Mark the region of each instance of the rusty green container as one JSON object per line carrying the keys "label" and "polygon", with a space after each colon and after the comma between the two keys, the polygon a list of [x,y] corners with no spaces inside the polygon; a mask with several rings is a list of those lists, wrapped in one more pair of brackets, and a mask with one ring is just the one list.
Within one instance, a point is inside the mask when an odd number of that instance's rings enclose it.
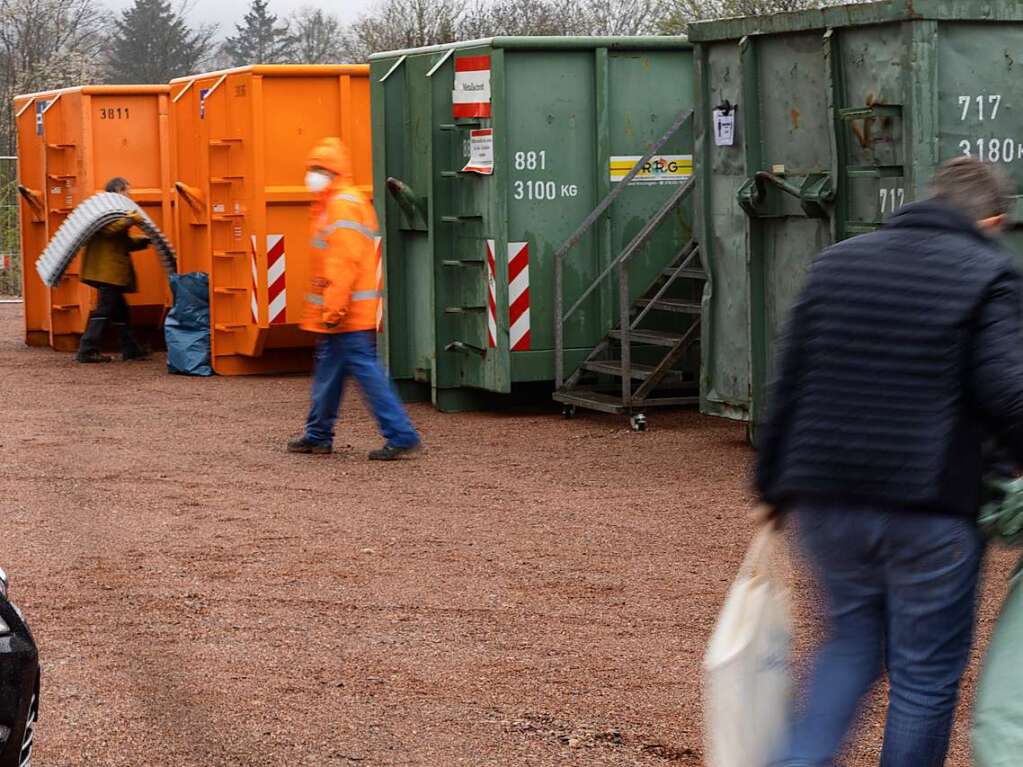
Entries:
{"label": "rusty green container", "polygon": [[[939,163],[962,153],[1001,165],[1020,184],[1023,171],[1023,2],[960,0],[895,0],[796,13],[699,23],[689,29],[695,48],[697,80],[696,149],[699,186],[697,229],[710,277],[704,298],[701,403],[704,413],[755,421],[763,401],[781,325],[814,256],[830,243],[873,230],[903,204],[924,197],[927,183]],[[1019,232],[1008,235],[1018,252]]]}
{"label": "rusty green container", "polygon": [[[683,111],[693,107],[692,47],[682,38],[497,38],[371,56],[375,204],[381,224],[387,300],[380,347],[390,373],[406,398],[430,399],[444,411],[486,406],[521,384],[554,380],[554,252]],[[660,152],[638,183],[631,185],[565,262],[564,301],[570,306],[692,172],[692,124],[690,120]],[[567,370],[572,371],[617,322],[617,294],[609,281],[591,295],[565,328]],[[630,285],[642,292],[691,235],[691,217],[681,213],[658,231],[645,253],[630,263]]]}

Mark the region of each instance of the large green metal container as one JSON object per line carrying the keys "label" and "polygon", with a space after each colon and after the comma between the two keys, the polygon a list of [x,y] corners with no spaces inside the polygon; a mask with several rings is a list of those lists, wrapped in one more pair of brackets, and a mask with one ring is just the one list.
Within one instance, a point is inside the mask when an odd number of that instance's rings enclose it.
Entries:
{"label": "large green metal container", "polygon": [[[375,205],[381,222],[388,297],[381,344],[391,374],[407,397],[429,397],[443,410],[480,406],[486,393],[508,394],[516,383],[554,380],[553,254],[630,168],[693,100],[692,48],[680,38],[498,38],[376,55],[371,58]],[[688,122],[565,261],[564,300],[571,305],[692,171],[692,130]],[[616,322],[615,287],[609,282],[594,293],[566,325],[567,370],[571,371]],[[631,263],[630,282],[637,297],[691,233],[682,211],[658,231],[646,252]]]}
{"label": "large green metal container", "polygon": [[[771,370],[778,331],[814,256],[829,243],[872,230],[902,204],[923,197],[929,179],[939,162],[962,153],[999,163],[1018,183],[1023,177],[1023,3],[1011,1],[897,0],[806,12],[693,24],[689,39],[696,44],[698,91],[697,117],[698,233],[710,278],[704,299],[702,409],[710,414],[755,420]],[[730,105],[736,131],[731,145],[714,131]]]}

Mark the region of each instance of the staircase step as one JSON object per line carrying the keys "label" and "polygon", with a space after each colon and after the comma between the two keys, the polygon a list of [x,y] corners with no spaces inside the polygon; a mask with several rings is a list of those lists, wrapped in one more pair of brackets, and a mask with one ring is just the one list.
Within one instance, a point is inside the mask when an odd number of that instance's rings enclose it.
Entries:
{"label": "staircase step", "polygon": [[552,395],[554,400],[562,404],[613,414],[619,414],[625,411],[620,395],[616,396],[587,389],[576,389],[576,390],[556,392]]}
{"label": "staircase step", "polygon": [[[579,388],[570,390],[555,392],[553,396],[554,401],[563,404],[611,414],[620,414],[626,411],[619,394],[597,391],[586,388]],[[699,404],[699,395],[686,395],[650,397],[634,404],[641,408],[660,406],[691,406]]]}
{"label": "staircase step", "polygon": [[[618,377],[622,377],[622,365],[621,360],[613,359],[611,360],[595,360],[584,363],[582,367],[591,372]],[[655,367],[633,363],[631,367],[631,378],[639,380],[645,380],[654,372]],[[667,382],[677,380],[682,374],[676,371],[669,371],[663,380]]]}
{"label": "staircase step", "polygon": [[[630,340],[635,343],[672,347],[679,343],[683,338],[683,336],[660,331],[648,330],[632,330],[630,333]],[[609,333],[610,337],[621,340],[623,335],[621,330],[615,329]]]}
{"label": "staircase step", "polygon": [[[701,303],[674,299],[667,299],[663,298],[654,302],[653,308],[657,310],[688,314],[700,315],[702,311]],[[652,303],[650,299],[640,299],[635,303],[639,306],[644,307]]]}
{"label": "staircase step", "polygon": [[669,277],[675,275],[676,271],[679,271],[679,278],[689,279],[706,280],[708,275],[701,269],[689,268],[678,270],[670,267],[663,270],[663,275]]}

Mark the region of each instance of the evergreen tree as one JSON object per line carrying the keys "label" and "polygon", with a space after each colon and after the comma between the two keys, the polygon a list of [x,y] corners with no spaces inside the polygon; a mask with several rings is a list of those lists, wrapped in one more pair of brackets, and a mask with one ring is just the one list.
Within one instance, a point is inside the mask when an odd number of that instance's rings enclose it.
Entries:
{"label": "evergreen tree", "polygon": [[252,0],[249,10],[246,14],[242,23],[236,25],[236,35],[225,40],[223,50],[234,66],[288,63],[294,59],[295,49],[295,41],[291,34],[287,21],[278,22],[278,16],[269,12],[267,0]]}
{"label": "evergreen tree", "polygon": [[180,13],[173,11],[169,0],[135,0],[134,5],[123,11],[115,22],[107,59],[107,80],[112,83],[166,83],[173,78],[196,72],[213,50],[213,28],[190,29]]}

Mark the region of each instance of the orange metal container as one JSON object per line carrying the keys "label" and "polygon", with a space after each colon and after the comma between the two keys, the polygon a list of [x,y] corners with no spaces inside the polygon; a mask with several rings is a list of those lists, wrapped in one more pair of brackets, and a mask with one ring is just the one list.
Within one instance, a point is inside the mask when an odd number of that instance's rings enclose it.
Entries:
{"label": "orange metal container", "polygon": [[254,66],[178,79],[171,83],[176,205],[175,239],[181,272],[200,271],[210,274],[213,370],[226,375],[298,371],[310,368],[313,337],[298,327],[310,278],[310,196],[304,184],[306,154],[324,136],[340,136],[352,150],[357,183],[370,195],[372,187],[369,66],[349,66]]}
{"label": "orange metal container", "polygon": [[[15,97],[14,105],[17,118],[23,276],[27,344],[75,351],[98,292],[79,282],[80,257],[70,266],[59,286],[50,290],[40,280],[34,268],[35,261],[62,222],[75,207],[103,187],[115,175],[129,179],[133,197],[165,232],[171,223],[172,192],[168,86],[88,86]],[[154,251],[149,249],[133,254],[139,290],[127,295],[134,325],[159,328],[170,299],[167,276]]]}

